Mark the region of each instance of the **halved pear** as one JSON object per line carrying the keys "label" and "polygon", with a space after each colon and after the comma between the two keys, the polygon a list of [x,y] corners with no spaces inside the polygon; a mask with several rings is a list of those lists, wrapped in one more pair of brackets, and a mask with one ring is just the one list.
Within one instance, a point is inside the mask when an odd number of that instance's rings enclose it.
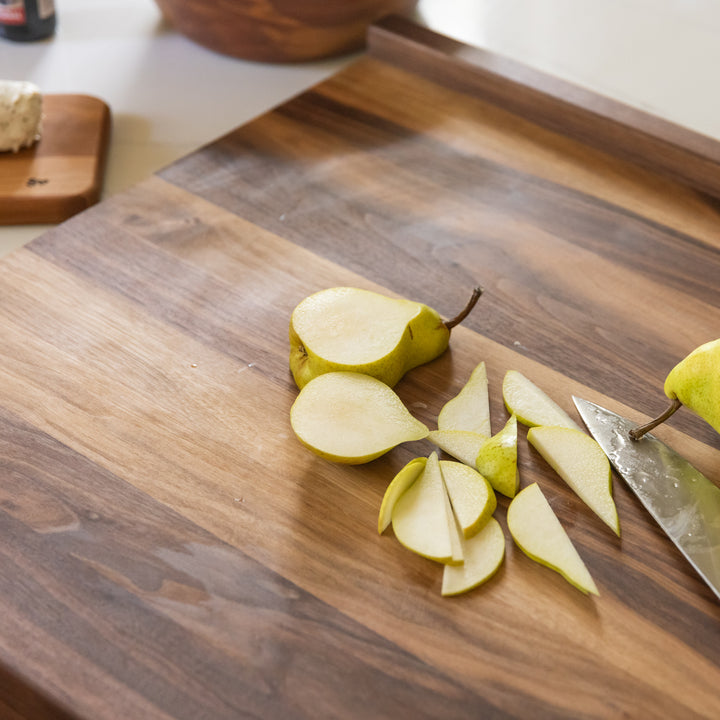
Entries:
{"label": "halved pear", "polygon": [[570,583],[585,593],[599,594],[596,585],[587,568],[536,482],[520,491],[510,503],[507,513],[508,528],[515,542],[522,551],[532,559],[558,572]]}
{"label": "halved pear", "polygon": [[290,419],[293,430],[303,444],[321,457],[337,462],[355,464],[368,462],[382,455],[401,443],[425,438],[429,431],[425,425],[413,417],[393,390],[375,378],[357,373],[339,372],[320,375],[305,385],[298,395],[290,410]]}
{"label": "halved pear", "polygon": [[465,309],[455,319],[444,321],[436,311],[424,304],[401,298],[393,298],[363,289],[348,287],[336,287],[317,292],[303,300],[292,312],[289,331],[290,351],[290,369],[299,388],[320,374],[339,371],[355,372],[374,376],[392,388],[409,369],[436,358],[447,348],[452,327],[462,321],[474,305],[482,292],[480,288],[475,289]]}
{"label": "halved pear", "polygon": [[487,375],[485,363],[481,362],[476,366],[467,382],[456,396],[447,402],[442,408],[438,416],[438,427],[440,431],[449,430],[469,431],[490,437],[491,433]]}
{"label": "halved pear", "polygon": [[620,530],[618,513],[612,495],[612,474],[609,460],[598,444],[593,438],[579,430],[556,426],[554,427],[533,427],[528,432],[528,440],[559,475],[584,502],[619,536]]}
{"label": "halved pear", "polygon": [[478,532],[496,509],[497,501],[490,483],[480,474],[475,470],[463,463],[452,461],[444,460],[439,463],[451,505],[463,536],[469,538]]}
{"label": "halved pear", "polygon": [[473,468],[478,454],[483,444],[488,440],[488,436],[468,431],[450,430],[429,431],[428,439],[439,448],[458,460]]}
{"label": "halved pear", "polygon": [[511,415],[503,429],[486,441],[480,449],[476,458],[476,470],[488,480],[493,489],[510,498],[514,497],[519,488],[519,473],[517,465],[517,419],[515,415]]}
{"label": "halved pear", "polygon": [[505,539],[501,526],[494,517],[489,517],[480,531],[468,539],[462,541],[464,561],[459,565],[446,565],[443,574],[442,587],[441,592],[443,596],[457,595],[469,591],[491,578],[501,566],[505,553]]}
{"label": "halved pear", "polygon": [[517,417],[518,421],[528,426],[561,426],[580,429],[577,423],[543,391],[521,373],[514,370],[506,371],[502,388],[504,402],[509,412]]}
{"label": "halved pear", "polygon": [[378,533],[382,534],[391,522],[393,509],[398,498],[415,482],[425,469],[427,457],[419,457],[411,460],[398,472],[388,486],[383,497],[379,513],[378,522]]}
{"label": "halved pear", "polygon": [[396,500],[392,513],[392,524],[395,535],[401,544],[413,552],[438,562],[447,563],[453,561],[453,545],[450,533],[446,502],[447,497],[441,473],[437,454],[433,452],[428,458],[424,471],[416,481]]}

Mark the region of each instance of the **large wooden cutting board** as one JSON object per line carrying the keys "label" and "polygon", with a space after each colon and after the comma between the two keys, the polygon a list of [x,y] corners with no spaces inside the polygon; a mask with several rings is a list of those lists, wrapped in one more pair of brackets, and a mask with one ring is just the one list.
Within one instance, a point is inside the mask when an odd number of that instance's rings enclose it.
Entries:
{"label": "large wooden cutting board", "polygon": [[[0,669],[3,717],[109,719],[366,718],[717,718],[720,705],[720,604],[617,478],[613,485],[623,533],[619,540],[561,483],[520,433],[521,484],[539,483],[596,580],[601,596],[587,597],[507,543],[505,565],[486,586],[453,600],[440,597],[441,568],[375,531],[379,504],[389,480],[408,459],[434,449],[425,441],[403,446],[369,465],[350,467],[324,462],[299,445],[287,417],[296,392],[287,368],[287,322],[294,304],[316,289],[346,283],[411,297],[452,316],[477,282],[486,288],[479,306],[453,334],[450,352],[404,378],[396,389],[415,415],[430,425],[482,359],[489,372],[493,429],[506,421],[499,385],[507,368],[522,370],[572,413],[573,392],[641,420],[664,406],[661,384],[667,370],[691,348],[720,334],[720,215],[712,186],[718,145],[396,20],[372,29],[369,53],[343,72],[123,193],[76,216],[0,263],[0,459]],[[720,441],[703,422],[684,410],[658,433],[714,480],[720,479]],[[504,528],[507,500],[500,499],[496,516]]]}

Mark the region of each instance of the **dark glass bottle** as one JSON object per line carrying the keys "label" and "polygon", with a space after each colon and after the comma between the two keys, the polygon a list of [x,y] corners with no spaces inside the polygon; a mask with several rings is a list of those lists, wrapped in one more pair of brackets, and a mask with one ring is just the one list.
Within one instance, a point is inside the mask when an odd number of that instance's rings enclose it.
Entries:
{"label": "dark glass bottle", "polygon": [[54,0],[0,0],[0,37],[18,41],[35,41],[49,36],[54,33],[56,24],[56,17]]}

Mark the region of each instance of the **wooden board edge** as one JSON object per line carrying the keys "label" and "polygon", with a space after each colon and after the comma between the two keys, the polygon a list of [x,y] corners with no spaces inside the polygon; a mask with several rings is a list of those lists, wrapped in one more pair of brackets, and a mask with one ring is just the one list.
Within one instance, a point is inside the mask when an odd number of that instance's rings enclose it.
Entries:
{"label": "wooden board edge", "polygon": [[382,19],[369,28],[367,44],[369,56],[468,94],[473,95],[548,129],[720,199],[720,142],[581,87],[536,70],[511,59],[439,34],[404,17],[392,15]]}
{"label": "wooden board edge", "polygon": [[102,195],[109,151],[112,123],[112,115],[109,105],[98,97],[82,94],[51,94],[53,99],[70,99],[77,102],[94,104],[97,108],[99,117],[96,146],[88,156],[96,158],[92,174],[86,185],[73,194],[52,196],[45,197],[42,210],[38,211],[38,203],[33,198],[13,198],[6,202],[0,198],[0,225],[6,226],[36,224],[58,224],[99,202]]}

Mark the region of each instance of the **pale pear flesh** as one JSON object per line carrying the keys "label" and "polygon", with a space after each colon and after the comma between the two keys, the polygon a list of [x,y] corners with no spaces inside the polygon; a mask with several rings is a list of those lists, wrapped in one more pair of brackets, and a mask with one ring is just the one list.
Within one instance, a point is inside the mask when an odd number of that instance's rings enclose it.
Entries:
{"label": "pale pear flesh", "polygon": [[443,574],[441,594],[445,596],[452,596],[464,593],[477,587],[491,578],[502,565],[505,554],[505,539],[501,526],[495,518],[490,517],[479,532],[470,538],[462,540],[463,563],[459,565],[446,565]]}
{"label": "pale pear flesh", "polygon": [[515,415],[511,415],[503,429],[486,441],[480,449],[476,458],[475,466],[479,473],[487,479],[494,490],[510,498],[514,497],[519,488],[519,473],[517,463],[517,420]]}
{"label": "pale pear flesh", "polygon": [[534,483],[520,491],[510,503],[507,513],[508,528],[516,544],[530,558],[558,572],[570,583],[585,593],[599,594],[595,583],[586,566],[538,485]]}
{"label": "pale pear flesh", "polygon": [[424,471],[406,491],[397,499],[392,512],[392,525],[394,533],[399,542],[408,549],[424,557],[443,563],[447,563],[453,561],[453,545],[450,534],[446,504],[446,493],[443,483],[437,453],[432,453],[428,458]]}
{"label": "pale pear flesh", "polygon": [[528,440],[557,473],[591,510],[618,535],[620,535],[619,517],[612,495],[612,472],[608,458],[598,444],[593,438],[579,430],[556,426],[554,427],[533,427],[528,432]]}
{"label": "pale pear flesh", "polygon": [[448,564],[454,565],[461,564],[464,559],[463,554],[462,535],[462,531],[458,523],[447,491],[447,487],[443,480],[444,492],[443,497],[444,501],[447,521],[451,544],[451,558]]}
{"label": "pale pear flesh", "polygon": [[504,377],[502,388],[504,402],[509,412],[517,417],[518,421],[528,426],[562,426],[580,430],[579,425],[558,405],[542,390],[519,371],[509,370]]}
{"label": "pale pear flesh", "polygon": [[415,481],[424,471],[427,461],[427,457],[419,457],[411,460],[398,472],[388,486],[384,494],[378,518],[378,533],[382,534],[390,524],[392,519],[392,512],[396,502],[399,498]]}
{"label": "pale pear flesh", "polygon": [[297,437],[304,445],[323,458],[341,463],[356,464],[368,462],[382,455],[401,443],[425,438],[429,431],[425,425],[413,417],[393,390],[377,379],[357,373],[338,372],[320,375],[305,385],[293,403],[290,414],[291,425]]}
{"label": "pale pear flesh", "polygon": [[446,460],[441,460],[440,465],[442,475],[453,512],[464,538],[470,538],[481,529],[496,509],[497,501],[492,488],[487,480],[475,470],[463,463]]}
{"label": "pale pear flesh", "polygon": [[481,362],[476,366],[467,382],[455,397],[448,401],[442,408],[438,416],[438,430],[454,430],[474,432],[489,437],[491,433],[487,374],[485,363]]}
{"label": "pale pear flesh", "polygon": [[290,323],[290,368],[297,385],[301,388],[314,377],[326,372],[345,371],[372,375],[392,388],[408,370],[433,359],[442,353],[448,346],[450,331],[437,312],[424,304],[400,298],[393,298],[360,288],[338,287],[324,290],[307,297],[293,311]]}
{"label": "pale pear flesh", "polygon": [[474,468],[476,459],[481,448],[485,442],[489,439],[488,436],[482,435],[468,431],[448,430],[435,430],[429,432],[428,439],[435,445],[449,455],[471,467]]}

